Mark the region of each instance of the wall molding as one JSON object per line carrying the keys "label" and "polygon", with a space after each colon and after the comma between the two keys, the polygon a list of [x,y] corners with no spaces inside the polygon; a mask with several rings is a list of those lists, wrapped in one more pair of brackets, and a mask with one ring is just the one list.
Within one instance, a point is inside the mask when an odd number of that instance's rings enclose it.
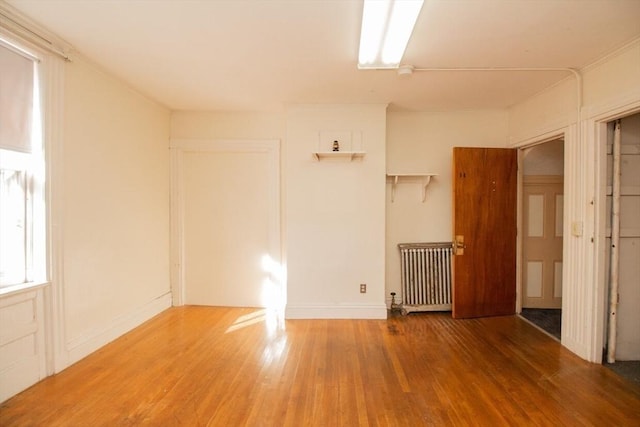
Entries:
{"label": "wall molding", "polygon": [[112,341],[142,324],[146,321],[159,314],[172,306],[172,302],[171,293],[166,293],[134,311],[122,315],[111,320],[108,325],[101,329],[90,332],[67,342],[68,362],[68,366],[80,360]]}
{"label": "wall molding", "polygon": [[576,121],[567,122],[566,120],[560,120],[531,130],[524,135],[509,136],[510,140],[507,148],[521,148],[540,144],[551,141],[560,137],[565,133],[568,126]]}
{"label": "wall molding", "polygon": [[384,304],[379,304],[357,305],[287,305],[285,312],[285,319],[387,319],[387,306]]}
{"label": "wall molding", "polygon": [[47,376],[62,371],[68,364],[68,355],[65,348],[66,331],[65,318],[64,258],[64,129],[65,63],[60,59],[51,57],[43,64],[48,82],[45,88],[45,147],[47,182],[47,255],[47,270],[51,284],[44,293],[45,299],[45,321],[47,333],[46,339],[47,351]]}
{"label": "wall molding", "polygon": [[[593,353],[589,350],[589,346],[570,337],[563,335],[562,341],[562,345],[571,351],[578,356],[582,358],[591,362],[600,363],[599,361],[592,360],[591,353]],[[564,321],[564,315],[563,317],[563,323]]]}
{"label": "wall molding", "polygon": [[585,116],[591,130],[596,122],[597,123],[607,122],[640,112],[640,86],[637,91],[626,93],[621,96],[611,97],[608,102],[597,106],[588,107],[585,112]]}
{"label": "wall molding", "polygon": [[544,131],[536,132],[532,132],[536,135],[521,139],[513,139],[509,144],[508,148],[527,148],[553,141],[559,139],[564,140],[568,125],[565,124],[559,128],[554,126]]}
{"label": "wall molding", "polygon": [[38,375],[39,355],[36,354],[25,357],[9,367],[0,372],[0,381],[3,385],[0,388],[0,403],[1,403],[31,386],[41,379]]}

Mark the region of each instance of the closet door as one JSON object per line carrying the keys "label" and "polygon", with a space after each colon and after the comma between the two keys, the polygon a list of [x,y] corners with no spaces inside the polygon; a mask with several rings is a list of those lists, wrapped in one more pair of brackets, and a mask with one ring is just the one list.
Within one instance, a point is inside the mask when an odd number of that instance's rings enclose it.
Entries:
{"label": "closet door", "polygon": [[264,307],[271,306],[281,299],[282,291],[279,284],[274,282],[271,267],[279,262],[278,167],[272,151],[252,142],[244,146],[239,142],[226,144],[214,144],[211,150],[182,150],[180,157],[181,245],[181,274],[183,303],[194,305]]}

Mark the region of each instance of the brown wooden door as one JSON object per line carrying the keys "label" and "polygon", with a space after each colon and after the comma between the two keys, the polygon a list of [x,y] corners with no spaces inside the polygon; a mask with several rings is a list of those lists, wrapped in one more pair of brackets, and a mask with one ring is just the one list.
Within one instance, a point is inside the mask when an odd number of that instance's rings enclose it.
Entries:
{"label": "brown wooden door", "polygon": [[454,193],[454,236],[463,236],[465,246],[461,254],[454,257],[454,273],[452,313],[454,318],[466,318],[515,314],[516,296],[516,230],[517,154],[516,149],[478,148],[463,148],[455,147],[453,152],[454,162],[454,177],[453,181]]}

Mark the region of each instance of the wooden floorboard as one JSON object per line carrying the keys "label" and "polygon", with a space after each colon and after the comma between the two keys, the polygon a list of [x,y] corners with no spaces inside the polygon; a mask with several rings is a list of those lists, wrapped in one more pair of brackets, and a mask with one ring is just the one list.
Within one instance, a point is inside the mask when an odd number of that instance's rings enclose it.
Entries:
{"label": "wooden floorboard", "polygon": [[510,425],[569,426],[640,426],[640,386],[619,377],[605,367],[582,361],[551,338],[516,316],[453,321],[449,313],[424,313],[381,320],[286,320],[259,309],[208,307],[181,307],[170,309],[60,373],[45,380],[0,405],[0,426],[11,426],[420,426]]}

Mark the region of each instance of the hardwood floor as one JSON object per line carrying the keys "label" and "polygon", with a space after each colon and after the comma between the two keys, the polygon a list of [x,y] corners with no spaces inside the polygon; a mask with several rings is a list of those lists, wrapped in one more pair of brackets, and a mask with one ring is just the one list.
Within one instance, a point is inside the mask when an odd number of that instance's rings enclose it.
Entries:
{"label": "hardwood floor", "polygon": [[5,426],[295,426],[546,425],[640,426],[640,387],[615,375],[603,366],[586,363],[517,316],[453,321],[448,313],[415,314],[382,320],[281,320],[263,310],[193,306],[170,309],[55,376],[50,377],[0,405],[0,425]]}

